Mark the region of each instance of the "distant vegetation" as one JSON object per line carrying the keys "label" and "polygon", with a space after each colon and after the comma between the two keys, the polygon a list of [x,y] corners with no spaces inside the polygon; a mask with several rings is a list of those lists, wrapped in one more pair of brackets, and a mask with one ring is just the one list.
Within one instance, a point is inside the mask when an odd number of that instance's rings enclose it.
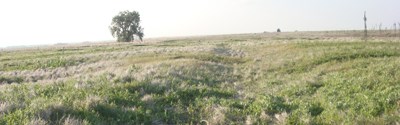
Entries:
{"label": "distant vegetation", "polygon": [[74,46],[59,48],[30,49],[17,51],[0,51],[0,124],[143,124],[309,124],[400,124],[400,40],[392,34],[382,35],[378,32],[368,32],[368,42],[362,41],[363,31],[339,31],[337,32],[311,32],[247,34],[153,40],[144,44],[112,43],[104,45]]}
{"label": "distant vegetation", "polygon": [[124,11],[122,12],[121,12],[117,15],[113,17],[111,27],[110,25],[110,30],[113,36],[116,37],[118,42],[130,42],[134,40],[136,35],[142,41],[144,35],[143,30],[143,29],[140,25],[140,15],[138,12],[134,11],[130,12],[131,11]]}

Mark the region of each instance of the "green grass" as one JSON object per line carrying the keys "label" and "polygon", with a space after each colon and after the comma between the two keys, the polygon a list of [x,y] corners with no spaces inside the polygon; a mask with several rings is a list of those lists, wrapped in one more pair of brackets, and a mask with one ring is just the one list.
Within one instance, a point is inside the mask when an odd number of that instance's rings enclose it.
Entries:
{"label": "green grass", "polygon": [[130,43],[59,48],[34,49],[0,52],[0,124],[399,124],[400,120],[400,46],[398,39],[378,38],[363,42],[357,38],[348,38],[325,36],[315,32],[310,33],[257,34],[214,36],[167,40],[157,42],[137,44]]}
{"label": "green grass", "polygon": [[35,70],[39,69],[52,68],[65,67],[78,65],[87,61],[88,59],[83,58],[79,59],[68,58],[70,59],[60,57],[58,58],[39,59],[28,60],[24,60],[9,62],[3,63],[2,67],[0,68],[4,71],[23,70]]}

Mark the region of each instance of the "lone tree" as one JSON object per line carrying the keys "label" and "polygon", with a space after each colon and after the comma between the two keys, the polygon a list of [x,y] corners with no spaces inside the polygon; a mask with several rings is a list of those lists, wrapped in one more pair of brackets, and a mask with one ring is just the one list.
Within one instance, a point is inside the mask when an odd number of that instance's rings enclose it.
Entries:
{"label": "lone tree", "polygon": [[113,17],[112,22],[109,28],[113,37],[117,37],[117,41],[120,42],[129,42],[134,40],[136,35],[142,41],[143,36],[144,36],[143,32],[143,28],[140,25],[140,16],[138,12],[134,11],[130,12],[131,11],[122,11],[117,15]]}

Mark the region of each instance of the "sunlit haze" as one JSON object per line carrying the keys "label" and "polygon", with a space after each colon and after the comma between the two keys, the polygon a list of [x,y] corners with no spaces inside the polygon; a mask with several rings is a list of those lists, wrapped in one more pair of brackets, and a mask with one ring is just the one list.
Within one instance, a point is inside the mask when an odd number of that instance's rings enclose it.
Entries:
{"label": "sunlit haze", "polygon": [[203,35],[226,34],[272,32],[279,28],[285,31],[336,30],[354,30],[363,28],[363,13],[367,10],[368,24],[368,28],[373,28],[382,23],[384,28],[391,28],[395,22],[400,22],[400,0],[107,0],[11,0],[0,1],[0,47],[23,45],[34,45],[92,41],[113,40],[108,27],[110,25],[112,17],[120,11],[129,10],[134,10],[140,12],[145,38],[158,37]]}

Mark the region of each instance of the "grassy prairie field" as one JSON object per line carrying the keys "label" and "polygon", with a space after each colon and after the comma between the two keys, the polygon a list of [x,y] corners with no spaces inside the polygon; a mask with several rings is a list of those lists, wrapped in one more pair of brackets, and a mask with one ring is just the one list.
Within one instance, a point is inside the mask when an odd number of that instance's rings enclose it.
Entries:
{"label": "grassy prairie field", "polygon": [[337,31],[335,32],[316,32],[266,33],[208,36],[150,39],[143,43],[97,43],[81,45],[62,45],[46,47],[37,47],[15,50],[1,50],[0,55],[0,124],[167,124],[330,124],[400,124],[400,41],[397,35],[386,33],[382,35],[374,34],[366,41],[360,39],[361,32],[349,31]]}

